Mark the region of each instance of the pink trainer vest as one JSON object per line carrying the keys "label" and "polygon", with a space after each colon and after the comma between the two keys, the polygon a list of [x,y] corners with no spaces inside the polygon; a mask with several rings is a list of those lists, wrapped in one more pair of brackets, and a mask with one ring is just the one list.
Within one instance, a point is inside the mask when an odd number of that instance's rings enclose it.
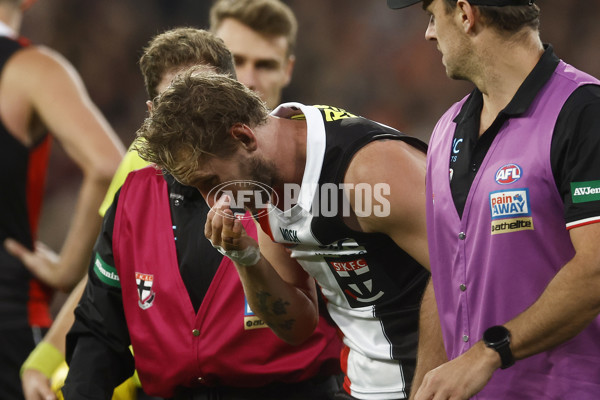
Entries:
{"label": "pink trainer vest", "polygon": [[[202,385],[215,386],[258,387],[275,381],[298,382],[329,371],[321,371],[337,364],[341,347],[336,330],[322,318],[314,334],[302,346],[291,346],[278,339],[269,328],[248,329],[244,319],[246,304],[242,287],[234,265],[227,257],[223,258],[197,314],[195,313],[179,271],[170,213],[168,189],[163,177],[154,167],[148,167],[129,174],[121,190],[114,224],[113,247],[115,263],[121,282],[124,309],[135,357],[136,368],[145,391],[151,396],[172,397],[177,386],[192,387]],[[246,220],[245,228],[249,235],[256,237],[256,229],[252,220]]]}

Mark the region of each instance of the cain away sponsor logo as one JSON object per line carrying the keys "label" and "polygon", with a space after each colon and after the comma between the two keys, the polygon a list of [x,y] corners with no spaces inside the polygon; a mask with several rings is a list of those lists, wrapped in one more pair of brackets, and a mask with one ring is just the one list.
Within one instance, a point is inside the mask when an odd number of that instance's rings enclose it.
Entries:
{"label": "cain away sponsor logo", "polygon": [[497,183],[502,185],[511,184],[519,180],[522,175],[522,171],[520,166],[516,164],[506,164],[498,169],[495,175],[495,179]]}
{"label": "cain away sponsor logo", "polygon": [[525,188],[523,189],[499,191],[491,192],[489,196],[491,215],[492,220],[491,225],[491,235],[511,232],[534,229],[531,214],[529,199],[529,190]]}
{"label": "cain away sponsor logo", "polygon": [[524,189],[505,191],[496,191],[490,193],[490,204],[492,219],[497,219],[524,216],[528,216],[531,214],[529,206],[528,189]]}
{"label": "cain away sponsor logo", "polygon": [[580,203],[600,200],[600,180],[596,181],[578,182],[570,182],[572,199],[573,203]]}

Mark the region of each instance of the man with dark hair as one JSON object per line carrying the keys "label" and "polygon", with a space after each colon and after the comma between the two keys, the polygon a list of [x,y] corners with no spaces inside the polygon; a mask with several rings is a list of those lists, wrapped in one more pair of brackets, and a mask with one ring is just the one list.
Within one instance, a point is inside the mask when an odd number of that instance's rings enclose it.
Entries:
{"label": "man with dark hair", "polygon": [[[207,219],[205,234],[220,251],[234,261],[251,307],[279,337],[293,344],[303,343],[313,333],[319,314],[315,281],[319,284],[330,314],[343,335],[342,368],[346,375],[339,399],[406,399],[414,369],[417,333],[418,306],[429,274],[420,264],[428,265],[426,238],[424,192],[425,144],[391,128],[334,107],[284,103],[271,112],[254,92],[229,77],[205,71],[192,71],[180,75],[162,95],[156,98],[152,114],[138,131],[140,156],[167,169],[178,180],[196,188],[213,207]],[[250,236],[243,217],[232,217],[241,208],[249,209],[259,221],[259,244]],[[218,199],[230,199],[228,206]]]}
{"label": "man with dark hair", "polygon": [[[416,385],[427,370],[414,399],[545,399],[597,399],[600,392],[600,273],[600,81],[558,59],[551,46],[542,44],[539,31],[539,8],[530,0],[424,0],[423,7],[431,17],[425,38],[437,42],[448,77],[473,82],[475,89],[446,112],[436,125],[430,142],[427,171],[427,218],[432,280],[422,304],[422,324]],[[391,8],[401,8],[420,1],[410,0],[387,0]]]}

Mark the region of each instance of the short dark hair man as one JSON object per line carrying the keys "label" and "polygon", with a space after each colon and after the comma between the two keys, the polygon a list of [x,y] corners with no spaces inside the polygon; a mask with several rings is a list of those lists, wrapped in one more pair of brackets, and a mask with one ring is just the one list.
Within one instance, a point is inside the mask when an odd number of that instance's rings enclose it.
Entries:
{"label": "short dark hair man", "polygon": [[[432,280],[439,313],[438,328],[429,332],[442,332],[449,363],[441,350],[442,335],[421,336],[417,380],[429,369],[414,399],[467,399],[477,394],[477,399],[528,399],[551,398],[596,399],[600,390],[600,317],[600,222],[600,81],[562,61],[554,53],[552,47],[541,42],[539,28],[539,8],[530,0],[424,0],[423,7],[431,17],[425,38],[437,42],[448,77],[472,82],[477,88],[445,113],[434,129],[428,154],[427,181],[427,217]],[[432,293],[423,303],[421,312],[431,320],[437,312]],[[394,9],[419,2],[416,0],[387,0]]]}

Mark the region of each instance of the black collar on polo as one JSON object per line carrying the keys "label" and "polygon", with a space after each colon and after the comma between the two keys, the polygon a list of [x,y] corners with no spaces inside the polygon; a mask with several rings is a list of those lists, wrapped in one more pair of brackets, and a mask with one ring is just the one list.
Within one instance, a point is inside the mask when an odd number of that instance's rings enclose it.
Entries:
{"label": "black collar on polo", "polygon": [[[534,2],[534,0],[468,0],[470,4],[474,5],[485,6],[517,6],[532,5]],[[404,8],[417,3],[421,2],[421,0],[387,0],[388,7],[392,9],[397,9]]]}

